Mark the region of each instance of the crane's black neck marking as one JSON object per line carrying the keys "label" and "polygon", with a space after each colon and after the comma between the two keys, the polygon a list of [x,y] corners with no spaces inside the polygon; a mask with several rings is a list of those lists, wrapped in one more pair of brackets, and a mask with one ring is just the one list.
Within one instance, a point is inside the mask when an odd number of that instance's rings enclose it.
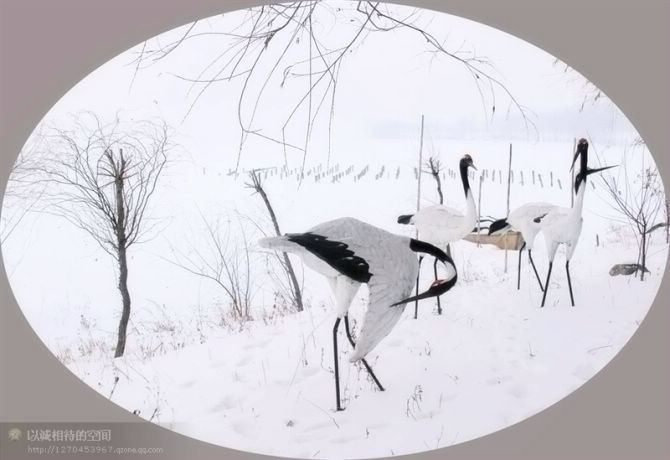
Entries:
{"label": "crane's black neck marking", "polygon": [[456,268],[452,259],[440,249],[428,243],[414,239],[410,239],[410,249],[416,252],[420,252],[427,253],[434,256],[442,262],[451,265],[454,271],[454,276],[450,279],[433,284],[429,289],[422,293],[399,301],[394,303],[389,307],[394,307],[399,305],[403,305],[409,302],[428,298],[438,296],[446,292],[456,284],[458,276],[457,275]]}
{"label": "crane's black neck marking", "polygon": [[576,176],[574,185],[575,193],[578,193],[579,188],[582,183],[586,187],[586,178],[589,173],[588,170],[588,143],[585,139],[581,139],[578,145],[576,155],[580,155],[580,171]]}
{"label": "crane's black neck marking", "polygon": [[468,164],[462,159],[460,162],[459,166],[461,178],[463,184],[464,190],[465,195],[467,196],[468,192],[470,189],[468,173]]}
{"label": "crane's black neck marking", "polygon": [[443,280],[439,283],[431,285],[431,287],[426,291],[422,293],[402,300],[395,303],[390,306],[393,307],[403,304],[432,297],[440,296],[452,288],[456,284],[457,280],[457,275],[452,278],[448,280]]}
{"label": "crane's black neck marking", "polygon": [[433,245],[423,241],[412,238],[410,241],[410,249],[415,252],[420,252],[429,254],[446,264],[452,265],[455,271],[455,265],[451,257],[447,255],[444,251]]}
{"label": "crane's black neck marking", "polygon": [[329,240],[326,237],[308,232],[299,234],[285,234],[288,240],[300,245],[343,275],[348,277],[360,283],[368,283],[372,275],[369,271],[369,265],[366,260],[356,255],[345,243]]}

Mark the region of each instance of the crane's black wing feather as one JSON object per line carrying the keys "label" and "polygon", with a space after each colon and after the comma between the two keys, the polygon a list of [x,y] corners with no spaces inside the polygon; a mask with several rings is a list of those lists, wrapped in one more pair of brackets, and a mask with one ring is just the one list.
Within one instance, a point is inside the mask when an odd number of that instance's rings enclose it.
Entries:
{"label": "crane's black wing feather", "polygon": [[347,244],[342,242],[329,240],[327,237],[309,232],[305,233],[289,234],[285,235],[289,241],[298,244],[342,274],[360,283],[368,283],[372,275],[369,271],[369,265],[366,260],[358,256],[351,250]]}

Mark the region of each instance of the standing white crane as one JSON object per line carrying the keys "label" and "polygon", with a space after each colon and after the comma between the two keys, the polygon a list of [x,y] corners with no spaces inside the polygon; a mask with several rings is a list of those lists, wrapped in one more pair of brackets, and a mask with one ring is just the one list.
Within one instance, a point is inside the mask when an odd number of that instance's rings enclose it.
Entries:
{"label": "standing white crane", "polygon": [[549,260],[549,264],[541,306],[545,305],[554,258],[559,244],[567,245],[565,265],[571,302],[574,308],[574,301],[569,268],[569,263],[574,252],[580,235],[583,221],[582,215],[587,177],[594,173],[614,167],[610,166],[592,169],[588,168],[588,141],[583,138],[579,140],[573,163],[580,157],[580,172],[576,175],[574,184],[575,194],[575,200],[572,208],[554,207],[546,213],[542,213],[534,218],[534,222],[539,224],[544,236]]}
{"label": "standing white crane", "polygon": [[522,253],[525,248],[528,252],[528,256],[541,290],[545,291],[531,254],[535,238],[541,229],[541,224],[534,219],[540,215],[546,214],[557,206],[544,202],[532,202],[523,205],[510,212],[507,218],[500,219],[490,223],[488,235],[503,234],[512,229],[520,232],[523,238],[524,242],[518,251],[518,259],[517,290],[520,289],[520,277]]}
{"label": "standing white crane", "polygon": [[[422,209],[413,214],[402,215],[397,218],[397,222],[401,224],[411,224],[416,227],[422,240],[440,248],[446,248],[451,243],[459,240],[471,233],[476,226],[478,216],[474,198],[469,182],[468,171],[470,167],[477,170],[470,155],[466,154],[459,160],[459,167],[461,179],[463,185],[466,203],[466,211],[465,215],[453,208],[442,205],[434,205]],[[437,279],[437,257],[434,262],[434,272]],[[437,296],[438,314],[441,314],[440,300]],[[419,256],[419,268],[423,258]],[[417,289],[418,287],[418,279],[419,273],[417,273]],[[415,318],[417,313],[415,304]]]}
{"label": "standing white crane", "polygon": [[[335,297],[336,320],[333,329],[334,362],[337,411],[341,410],[337,342],[337,333],[340,322],[344,317],[346,333],[354,351],[349,360],[353,362],[360,360],[380,390],[384,389],[364,358],[392,329],[400,318],[407,302],[437,296],[446,292],[457,282],[456,268],[451,258],[438,248],[428,243],[404,236],[396,235],[353,218],[340,218],[317,225],[304,233],[296,233],[261,239],[259,245],[266,248],[293,253],[299,256],[308,267],[328,278]],[[429,253],[440,260],[447,268],[447,275],[445,279],[434,281],[427,291],[409,298],[419,269],[415,253]],[[363,282],[369,286],[369,299],[357,344],[350,333],[347,311],[356,293]]]}

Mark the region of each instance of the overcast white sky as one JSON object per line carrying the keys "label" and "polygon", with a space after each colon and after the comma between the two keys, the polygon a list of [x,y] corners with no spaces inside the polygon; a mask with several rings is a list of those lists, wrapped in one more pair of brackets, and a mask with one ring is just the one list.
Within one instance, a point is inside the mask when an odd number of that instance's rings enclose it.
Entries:
{"label": "overcast white sky", "polygon": [[[484,25],[449,15],[424,11],[417,20],[443,41],[446,49],[487,58],[495,67],[489,71],[506,86],[527,112],[538,131],[526,129],[519,114],[503,91],[496,91],[496,114],[491,118],[491,99],[485,86],[483,90],[488,100],[485,107],[472,77],[461,63],[429,52],[424,40],[409,30],[371,34],[345,58],[338,84],[334,125],[335,142],[343,148],[333,154],[345,155],[365,138],[405,138],[417,135],[420,116],[425,114],[430,138],[487,139],[567,140],[587,134],[610,138],[616,135],[634,135],[634,130],[618,109],[606,99],[579,111],[585,92],[585,81],[578,73],[565,74],[552,56],[517,38]],[[196,78],[232,39],[227,37],[204,35],[185,42],[165,59],[142,69],[133,80],[135,69],[133,61],[144,45],[140,44],[102,66],[70,91],[54,108],[47,118],[58,121],[63,115],[84,109],[108,116],[119,110],[131,116],[158,115],[166,119],[183,136],[180,140],[191,155],[203,160],[211,154],[214,161],[227,161],[238,145],[237,98],[240,81],[213,84],[198,101],[186,119],[184,117],[200,88],[175,77]],[[255,128],[277,137],[289,103],[305,88],[308,80],[290,80],[280,90],[278,80],[271,81],[266,90],[269,102],[260,107]],[[232,30],[244,20],[245,13],[237,12],[200,21],[191,32],[195,34]],[[317,15],[327,45],[335,46],[354,29],[345,20],[336,24],[328,12]],[[322,116],[310,144],[310,153],[321,160],[327,148],[325,133],[327,118]],[[191,25],[186,25],[147,42],[145,51],[178,39]],[[246,152],[274,154],[281,150],[276,144],[253,140],[246,145]],[[298,145],[304,141],[304,125],[297,122],[287,136]],[[288,58],[305,58],[308,48],[304,41]],[[269,57],[281,51],[281,43],[272,40],[269,45]],[[345,9],[350,3],[333,3]],[[393,7],[403,11],[411,11],[403,7]]]}

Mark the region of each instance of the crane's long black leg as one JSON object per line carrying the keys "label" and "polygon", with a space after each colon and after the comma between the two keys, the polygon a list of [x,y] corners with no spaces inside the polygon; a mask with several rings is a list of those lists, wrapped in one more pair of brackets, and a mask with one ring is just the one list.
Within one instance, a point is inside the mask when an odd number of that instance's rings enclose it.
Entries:
{"label": "crane's long black leg", "polygon": [[553,261],[550,261],[547,276],[545,284],[544,294],[543,295],[541,307],[544,307],[547,293],[548,291],[550,277],[553,265]]}
{"label": "crane's long black leg", "polygon": [[544,291],[544,287],[541,282],[539,275],[531,255],[531,250],[528,250],[529,259],[535,274],[537,280],[539,284],[542,291]]}
{"label": "crane's long black leg", "polygon": [[[372,369],[364,358],[360,359],[367,371],[374,381],[378,387],[380,391],[385,391],[385,390],[377,378]],[[345,324],[345,328],[348,339],[352,347],[355,348],[355,342],[350,331],[349,321],[348,320],[348,315],[344,315]]]}
{"label": "crane's long black leg", "polygon": [[[436,296],[437,303],[438,315],[441,315],[442,313],[441,303],[440,300],[440,295]],[[438,260],[439,259],[435,258],[434,263],[434,276],[436,281],[438,279],[437,268],[437,264]]]}
{"label": "crane's long black leg", "polygon": [[341,318],[338,317],[335,322],[333,330],[334,357],[335,384],[336,390],[336,406],[338,411],[343,410],[340,403],[340,396],[339,373],[338,355],[337,338],[337,333]]}
{"label": "crane's long black leg", "polygon": [[[418,297],[419,291],[420,271],[421,263],[423,259],[423,256],[419,256],[419,267],[417,275],[416,288],[416,294]],[[418,319],[418,300],[415,300],[415,308],[414,319]]]}
{"label": "crane's long black leg", "polygon": [[517,286],[517,290],[521,289],[520,288],[520,276],[521,266],[522,252],[525,247],[526,247],[526,243],[525,240],[523,244],[521,247],[518,252],[519,252],[518,257],[518,267]]}
{"label": "crane's long black leg", "polygon": [[574,307],[575,306],[574,301],[570,275],[569,266],[569,260],[567,260],[565,265],[566,269],[568,283],[571,301],[571,305]]}

